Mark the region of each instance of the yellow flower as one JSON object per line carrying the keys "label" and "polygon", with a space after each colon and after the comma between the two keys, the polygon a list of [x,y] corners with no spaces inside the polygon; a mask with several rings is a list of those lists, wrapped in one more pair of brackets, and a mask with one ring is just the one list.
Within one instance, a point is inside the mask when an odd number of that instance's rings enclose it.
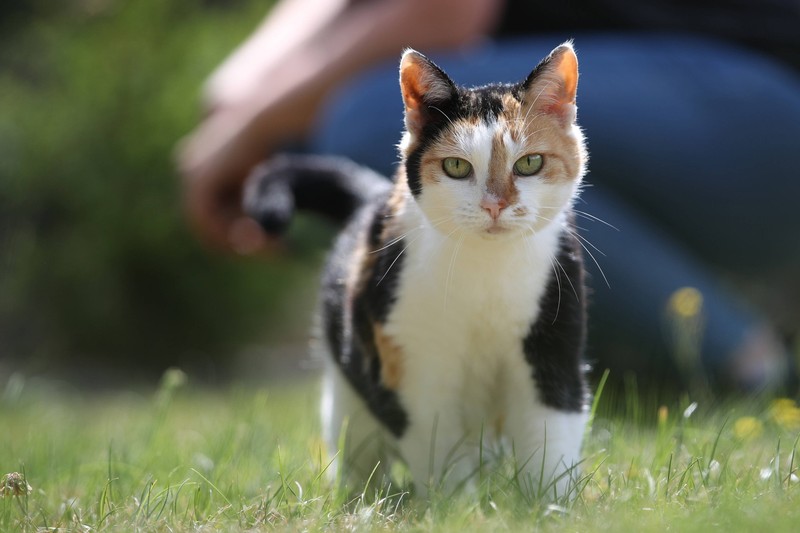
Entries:
{"label": "yellow flower", "polygon": [[800,429],[800,409],[796,404],[794,400],[787,398],[780,398],[773,401],[770,407],[769,412],[770,418],[778,425],[784,429],[789,430],[796,430]]}
{"label": "yellow flower", "polygon": [[668,421],[669,411],[667,406],[661,405],[657,412],[657,419],[659,427],[664,427]]}
{"label": "yellow flower", "polygon": [[745,416],[745,417],[738,418],[734,424],[733,431],[736,437],[742,440],[750,440],[756,438],[762,434],[763,430],[763,423],[758,419],[751,416]]}
{"label": "yellow flower", "polygon": [[673,314],[681,318],[691,318],[697,316],[701,311],[703,303],[703,297],[700,291],[693,287],[683,287],[674,292],[671,296],[668,303],[668,307]]}

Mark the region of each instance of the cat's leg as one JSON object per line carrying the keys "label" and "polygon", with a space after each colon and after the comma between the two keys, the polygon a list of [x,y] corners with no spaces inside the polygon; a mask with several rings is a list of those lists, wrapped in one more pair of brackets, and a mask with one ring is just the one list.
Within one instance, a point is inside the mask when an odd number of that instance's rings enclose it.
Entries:
{"label": "cat's leg", "polygon": [[575,497],[575,485],[580,475],[580,456],[581,446],[589,414],[585,411],[575,412],[567,411],[544,405],[539,398],[539,394],[528,367],[521,366],[518,370],[507,374],[509,395],[506,399],[505,433],[510,442],[520,485],[523,491],[532,496],[551,498]]}
{"label": "cat's leg", "polygon": [[463,392],[459,390],[455,373],[451,368],[451,375],[446,378],[431,368],[416,370],[410,366],[408,384],[402,395],[403,405],[407,409],[409,424],[398,443],[399,452],[409,468],[417,491],[426,496],[430,491],[441,490],[447,494],[470,483],[477,473],[477,445],[465,431],[463,411],[464,407]]}
{"label": "cat's leg", "polygon": [[389,469],[386,436],[385,432],[368,410],[362,399],[353,389],[333,362],[328,362],[325,366],[321,404],[321,413],[323,434],[331,460],[327,473],[330,479],[340,481],[350,489],[360,492],[366,488],[367,481],[373,487],[386,482]]}
{"label": "cat's leg", "polygon": [[411,473],[416,489],[423,497],[434,491],[441,491],[448,495],[461,488],[471,486],[477,473],[476,447],[467,442],[461,424],[453,424],[452,414],[444,415],[437,411],[431,410],[418,416],[414,413],[415,420],[399,442],[399,450]]}

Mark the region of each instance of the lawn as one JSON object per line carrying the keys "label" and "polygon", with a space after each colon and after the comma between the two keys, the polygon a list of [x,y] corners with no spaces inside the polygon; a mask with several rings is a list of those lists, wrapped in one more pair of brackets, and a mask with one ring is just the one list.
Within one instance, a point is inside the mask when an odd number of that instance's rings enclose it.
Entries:
{"label": "lawn", "polygon": [[376,495],[337,490],[324,474],[327,462],[319,436],[316,379],[306,378],[278,384],[210,390],[186,382],[182,372],[168,372],[158,389],[144,392],[87,393],[52,383],[39,383],[14,376],[0,390],[0,475],[5,474],[0,501],[0,531],[150,531],[373,530],[496,531],[537,529],[547,531],[753,531],[794,531],[800,520],[800,496],[795,455],[800,427],[800,410],[792,400],[719,402],[684,397],[667,405],[607,392],[601,396],[586,444],[583,475],[574,501],[529,501],[517,490],[513,477],[501,470],[481,476],[478,494],[435,495],[430,502],[413,497],[402,484]]}

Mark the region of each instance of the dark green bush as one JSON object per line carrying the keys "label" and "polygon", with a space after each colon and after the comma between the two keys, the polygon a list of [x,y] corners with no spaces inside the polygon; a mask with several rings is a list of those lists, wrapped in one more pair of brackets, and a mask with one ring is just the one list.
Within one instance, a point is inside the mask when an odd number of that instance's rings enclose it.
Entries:
{"label": "dark green bush", "polygon": [[318,246],[304,246],[305,253],[268,262],[213,256],[200,247],[186,229],[180,210],[180,192],[170,156],[174,145],[197,121],[199,85],[216,64],[255,26],[267,7],[262,1],[206,2],[198,0],[76,0],[48,13],[40,6],[13,10],[0,41],[0,369],[19,366],[29,371],[62,370],[93,375],[101,368],[148,375],[172,364],[212,366],[224,372],[225,363],[236,348],[263,336],[276,324],[284,301],[314,280],[312,256],[319,256]]}

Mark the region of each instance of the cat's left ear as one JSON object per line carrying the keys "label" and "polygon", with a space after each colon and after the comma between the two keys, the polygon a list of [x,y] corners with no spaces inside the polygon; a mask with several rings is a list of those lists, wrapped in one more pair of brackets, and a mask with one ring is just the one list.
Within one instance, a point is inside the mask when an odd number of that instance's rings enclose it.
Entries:
{"label": "cat's left ear", "polygon": [[419,136],[426,125],[432,122],[446,119],[438,109],[455,96],[457,92],[455,85],[442,70],[424,55],[412,49],[407,49],[403,54],[400,65],[400,83],[402,95],[405,106],[405,122],[407,130],[414,135]]}
{"label": "cat's left ear", "polygon": [[574,122],[576,117],[576,95],[578,79],[578,61],[571,41],[567,41],[555,49],[536,67],[522,84],[523,101],[528,105],[533,105],[537,111],[556,115],[563,119],[565,123],[570,124]]}

